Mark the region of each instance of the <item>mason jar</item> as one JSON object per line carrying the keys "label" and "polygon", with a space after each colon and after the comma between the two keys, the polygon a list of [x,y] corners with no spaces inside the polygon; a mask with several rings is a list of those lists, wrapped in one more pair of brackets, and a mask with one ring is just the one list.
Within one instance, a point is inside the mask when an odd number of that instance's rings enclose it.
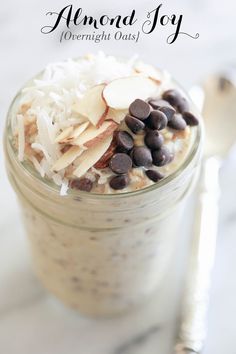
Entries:
{"label": "mason jar", "polygon": [[65,304],[77,309],[82,313],[94,316],[109,316],[125,311],[147,299],[161,283],[181,233],[181,218],[184,202],[196,179],[202,148],[202,124],[194,128],[192,145],[186,158],[175,172],[159,182],[144,189],[127,193],[104,195],[72,190],[65,196],[59,195],[59,187],[47,180],[41,177],[27,161],[19,162],[12,140],[11,116],[15,114],[15,108],[20,97],[20,92],[14,100],[9,110],[4,139],[6,165],[9,179],[17,195],[27,235],[29,239],[35,271],[43,284],[47,289]]}

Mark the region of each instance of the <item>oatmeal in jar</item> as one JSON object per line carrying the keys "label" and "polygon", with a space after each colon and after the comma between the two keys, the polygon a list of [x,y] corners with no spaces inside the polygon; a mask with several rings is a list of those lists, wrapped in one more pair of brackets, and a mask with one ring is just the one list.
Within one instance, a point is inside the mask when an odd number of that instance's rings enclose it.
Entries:
{"label": "oatmeal in jar", "polygon": [[192,103],[183,90],[173,80],[168,73],[141,62],[133,58],[125,61],[100,53],[82,58],[48,65],[45,70],[25,85],[15,98],[9,110],[5,136],[5,149],[7,172],[18,197],[31,248],[33,262],[37,275],[48,290],[67,305],[91,316],[109,316],[126,311],[149,297],[165,277],[170,260],[175,258],[175,245],[181,233],[181,216],[183,204],[196,179],[201,154],[202,138],[202,125]]}

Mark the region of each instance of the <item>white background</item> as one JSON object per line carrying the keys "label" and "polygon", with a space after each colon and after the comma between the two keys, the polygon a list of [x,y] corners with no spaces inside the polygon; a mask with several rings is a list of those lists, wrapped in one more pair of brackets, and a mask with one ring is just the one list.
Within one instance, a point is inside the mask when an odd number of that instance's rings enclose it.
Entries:
{"label": "white background", "polygon": [[[236,61],[236,39],[235,16],[236,5],[234,0],[217,1],[213,0],[181,0],[163,1],[161,12],[167,14],[180,13],[184,15],[182,30],[193,35],[198,32],[201,36],[196,40],[182,35],[172,46],[166,43],[166,37],[174,31],[170,27],[162,28],[158,26],[154,34],[142,36],[139,43],[124,41],[111,41],[98,44],[91,42],[72,41],[60,44],[58,40],[59,32],[52,35],[44,35],[40,33],[40,27],[50,24],[50,19],[44,15],[48,11],[56,11],[67,5],[66,1],[41,0],[37,2],[28,0],[15,1],[8,0],[1,3],[0,12],[0,76],[1,80],[0,99],[0,132],[2,136],[6,112],[12,97],[25,81],[43,68],[48,62],[73,57],[100,50],[120,56],[128,56],[138,53],[142,59],[158,66],[167,68],[187,89],[194,83],[202,81],[208,74],[217,70],[229,62]],[[102,337],[103,331],[85,319],[80,319],[79,328],[73,313],[65,314],[60,308],[53,311],[49,302],[37,303],[37,299],[43,291],[31,273],[31,269],[28,263],[28,255],[24,240],[14,195],[7,181],[3,164],[3,157],[1,152],[0,157],[0,192],[0,354],[24,354],[39,353],[62,354],[66,353],[105,354],[103,345],[96,350],[90,346],[86,347],[86,333],[94,331],[93,339],[97,344]],[[223,196],[221,202],[221,215],[217,256],[213,279],[212,297],[209,318],[209,333],[205,350],[206,354],[236,354],[235,327],[236,299],[236,288],[234,270],[236,266],[236,226],[235,183],[236,171],[234,167],[236,160],[233,152],[224,165],[221,177]],[[84,14],[96,16],[104,14],[129,14],[134,7],[140,21],[145,18],[147,12],[155,8],[160,2],[152,0],[145,1],[123,0],[116,1],[106,0],[97,1],[84,0],[68,2],[84,9]],[[132,330],[127,327],[124,332],[131,334]],[[73,342],[73,349],[67,350]],[[142,322],[141,312],[138,319]],[[112,336],[108,329],[107,336]],[[120,331],[121,337],[126,335]],[[150,354],[156,352],[149,349]],[[66,326],[62,326],[65,320]],[[147,349],[143,353],[148,354]],[[159,350],[159,354],[165,354]]]}

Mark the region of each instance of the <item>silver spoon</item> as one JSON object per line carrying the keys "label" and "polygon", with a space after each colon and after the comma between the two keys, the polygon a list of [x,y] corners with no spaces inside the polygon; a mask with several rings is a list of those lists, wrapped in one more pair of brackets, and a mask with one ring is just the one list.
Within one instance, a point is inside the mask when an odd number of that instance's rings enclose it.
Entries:
{"label": "silver spoon", "polygon": [[217,233],[220,189],[219,184],[219,170],[226,155],[236,140],[236,87],[235,82],[236,74],[236,70],[228,69],[223,76],[215,76],[208,79],[203,88],[197,87],[193,88],[190,93],[193,99],[202,111],[205,123],[206,131],[206,141],[200,179],[198,186],[198,193],[194,224],[194,233],[185,292],[183,300],[182,312],[177,344],[175,348],[175,354],[199,353],[202,351],[207,331],[207,316],[212,268],[214,263],[216,242]]}

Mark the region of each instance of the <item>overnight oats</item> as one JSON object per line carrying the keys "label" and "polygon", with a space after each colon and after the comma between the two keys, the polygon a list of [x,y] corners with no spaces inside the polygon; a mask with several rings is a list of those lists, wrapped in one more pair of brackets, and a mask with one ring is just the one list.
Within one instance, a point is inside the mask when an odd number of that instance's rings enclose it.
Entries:
{"label": "overnight oats", "polygon": [[92,316],[106,316],[116,314],[144,301],[161,283],[170,260],[174,255],[175,245],[181,230],[180,220],[184,200],[196,178],[200,158],[202,141],[202,130],[198,115],[189,99],[180,87],[175,83],[167,72],[159,70],[134,58],[125,61],[100,53],[82,58],[48,65],[45,70],[25,85],[15,98],[9,110],[5,138],[6,161],[9,178],[18,196],[32,252],[35,269],[44,286],[66,304]]}

